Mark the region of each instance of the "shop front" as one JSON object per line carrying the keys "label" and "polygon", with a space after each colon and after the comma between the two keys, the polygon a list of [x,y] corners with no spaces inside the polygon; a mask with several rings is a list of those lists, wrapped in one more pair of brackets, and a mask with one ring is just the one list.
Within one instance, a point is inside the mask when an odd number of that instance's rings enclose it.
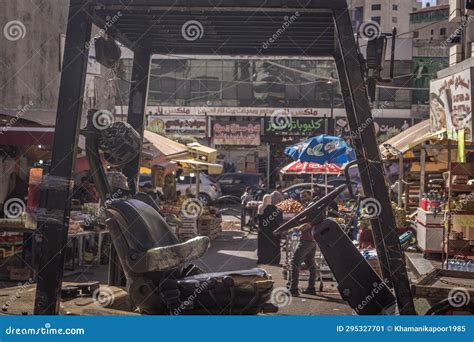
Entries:
{"label": "shop front", "polygon": [[148,126],[158,132],[173,136],[187,136],[194,137],[199,142],[208,145],[208,117],[203,115],[190,115],[186,114],[182,115],[159,115],[153,114],[148,116]]}
{"label": "shop front", "polygon": [[241,121],[217,121],[212,123],[212,144],[218,151],[218,159],[224,166],[224,172],[265,173],[265,163],[267,156],[267,152],[264,146],[261,146],[261,124],[259,118],[245,118]]}
{"label": "shop front", "polygon": [[273,188],[279,180],[280,176],[280,170],[293,160],[284,154],[284,148],[314,136],[324,134],[329,131],[330,119],[324,118],[294,117],[286,117],[285,120],[279,120],[275,117],[263,118],[264,126],[262,136],[262,141],[267,147],[270,154],[269,159],[269,171],[270,187]]}

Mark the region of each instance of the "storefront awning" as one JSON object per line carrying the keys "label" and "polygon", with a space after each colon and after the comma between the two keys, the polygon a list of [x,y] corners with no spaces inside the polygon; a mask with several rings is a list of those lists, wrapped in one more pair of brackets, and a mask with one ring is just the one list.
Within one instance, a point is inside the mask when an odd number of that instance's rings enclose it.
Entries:
{"label": "storefront awning", "polygon": [[443,137],[443,131],[437,132],[431,132],[431,124],[430,120],[425,120],[411,127],[383,143],[379,147],[381,152],[382,158],[387,159],[397,157],[399,153],[405,153],[414,147],[426,141]]}
{"label": "storefront awning", "polygon": [[178,163],[180,167],[187,169],[198,171],[208,171],[209,174],[218,174],[222,173],[223,169],[222,165],[218,164],[203,162],[191,159],[186,159],[182,160],[173,160],[177,163]]}
{"label": "storefront awning", "polygon": [[[169,139],[153,132],[145,130],[144,135],[144,151],[149,152],[153,155],[153,159],[158,159],[161,157],[166,160],[170,160],[174,158],[186,158],[189,156],[188,149],[186,146]],[[148,148],[150,144],[153,148]]]}
{"label": "storefront awning", "polygon": [[0,145],[52,145],[54,138],[54,127],[42,127],[38,126],[34,127],[24,127],[4,126],[0,126]]}

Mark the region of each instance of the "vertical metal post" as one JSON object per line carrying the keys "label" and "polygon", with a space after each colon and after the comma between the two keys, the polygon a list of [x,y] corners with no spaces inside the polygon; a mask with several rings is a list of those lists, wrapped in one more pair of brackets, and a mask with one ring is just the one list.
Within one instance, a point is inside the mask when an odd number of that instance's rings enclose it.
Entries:
{"label": "vertical metal post", "polygon": [[363,74],[349,14],[347,8],[334,11],[338,43],[338,71],[347,72],[344,76],[339,72],[340,79],[344,78],[345,91],[344,98],[349,98],[346,102],[347,117],[352,131],[353,142],[359,162],[358,164],[365,196],[377,201],[380,206],[380,212],[378,216],[373,218],[371,222],[378,253],[382,266],[383,275],[392,285],[395,293],[400,314],[416,314],[406,268],[404,256],[399,240],[384,173],[383,167],[375,133],[375,129],[368,98],[367,90]]}
{"label": "vertical metal post", "polygon": [[420,196],[419,205],[421,208],[421,203],[424,192],[425,194],[426,182],[426,149],[424,144],[423,144],[421,149],[420,160]]}
{"label": "vertical metal post", "polygon": [[[148,51],[135,51],[134,56],[131,79],[131,88],[129,97],[127,121],[143,138],[144,128],[144,122],[147,99],[147,93],[148,89],[151,53]],[[124,166],[123,171],[128,180],[128,184],[131,192],[133,194],[137,193],[141,154],[141,145],[140,150],[136,157],[130,162]]]}
{"label": "vertical metal post", "polygon": [[266,148],[267,146],[267,153],[266,172],[267,176],[266,183],[267,190],[268,192],[270,188],[270,184],[271,166],[271,150],[270,143],[267,143]]}
{"label": "vertical metal post", "polygon": [[[398,157],[399,159],[398,164],[399,162],[398,169],[399,167],[398,180],[398,207],[401,208],[403,207],[403,195],[404,187],[403,183],[404,177],[404,158],[403,153],[400,152]],[[405,195],[408,196],[408,193]]]}
{"label": "vertical metal post", "polygon": [[67,241],[72,189],[70,184],[76,156],[76,150],[83,102],[83,98],[88,60],[88,51],[86,44],[91,36],[91,25],[90,16],[84,11],[84,0],[71,0],[69,9],[68,20],[59,94],[58,106],[55,127],[59,128],[55,132],[50,173],[51,187],[45,189],[45,199],[40,206],[45,209],[44,215],[38,219],[38,231],[41,237],[39,266],[34,313],[38,315],[53,315],[58,313],[63,275],[64,257],[64,251]]}

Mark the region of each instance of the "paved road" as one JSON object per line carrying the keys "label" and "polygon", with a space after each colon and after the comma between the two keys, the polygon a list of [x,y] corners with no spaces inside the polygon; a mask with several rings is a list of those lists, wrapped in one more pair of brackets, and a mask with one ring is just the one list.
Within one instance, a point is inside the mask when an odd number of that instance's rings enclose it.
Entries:
{"label": "paved road", "polygon": [[[206,271],[212,272],[247,269],[257,267],[263,268],[271,274],[275,282],[275,288],[284,288],[287,281],[283,279],[282,268],[277,266],[257,265],[256,261],[257,257],[256,252],[257,244],[256,235],[247,232],[235,231],[224,231],[220,239],[212,241],[210,250],[197,264]],[[341,299],[334,282],[326,282],[324,292],[314,296],[303,295],[301,298],[290,298],[285,302],[289,304],[281,307],[277,315],[352,315],[352,309]],[[300,286],[306,286],[303,282]]]}

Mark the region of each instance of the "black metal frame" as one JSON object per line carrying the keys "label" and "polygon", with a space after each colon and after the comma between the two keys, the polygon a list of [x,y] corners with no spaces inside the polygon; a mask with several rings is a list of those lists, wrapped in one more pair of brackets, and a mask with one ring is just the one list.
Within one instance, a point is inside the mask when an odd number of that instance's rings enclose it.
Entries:
{"label": "black metal frame", "polygon": [[[135,52],[132,76],[128,122],[142,135],[150,57],[152,53],[235,54],[330,56],[335,56],[349,123],[358,160],[365,196],[377,198],[383,209],[379,217],[371,220],[384,278],[393,286],[400,314],[415,314],[413,302],[405,266],[404,256],[399,243],[378,147],[359,55],[352,28],[346,0],[321,0],[317,1],[279,0],[258,1],[254,0],[222,0],[216,7],[210,0],[71,0],[70,5],[56,125],[51,174],[69,180],[72,174],[79,130],[88,54],[85,44],[89,41],[92,22],[104,29],[106,17],[122,11],[123,15],[117,24],[108,28],[108,34]],[[195,13],[214,14],[217,21],[222,13],[230,13],[251,18],[259,13],[280,15],[297,11],[310,15],[310,20],[303,20],[293,28],[295,37],[301,36],[307,46],[291,46],[291,39],[286,41],[282,34],[281,41],[270,48],[262,50],[245,44],[255,43],[261,38],[256,31],[245,35],[250,41],[240,40],[246,25],[234,27],[230,24],[220,23],[223,33],[211,34],[209,39],[185,44],[172,38],[175,32],[174,14],[191,19]],[[39,229],[43,237],[35,309],[35,314],[58,314],[64,257],[62,251],[66,243],[70,209],[70,188],[59,191],[49,191],[46,202],[43,207],[61,213],[61,222],[40,222]],[[132,192],[136,190],[140,156],[126,166],[125,172],[131,184]],[[160,21],[170,16],[168,32],[161,36]],[[141,31],[140,24],[150,25],[149,30]],[[335,26],[327,25],[329,17]],[[137,27],[142,36],[136,36]],[[321,48],[316,45],[319,38]],[[249,28],[256,21],[250,21]]]}

